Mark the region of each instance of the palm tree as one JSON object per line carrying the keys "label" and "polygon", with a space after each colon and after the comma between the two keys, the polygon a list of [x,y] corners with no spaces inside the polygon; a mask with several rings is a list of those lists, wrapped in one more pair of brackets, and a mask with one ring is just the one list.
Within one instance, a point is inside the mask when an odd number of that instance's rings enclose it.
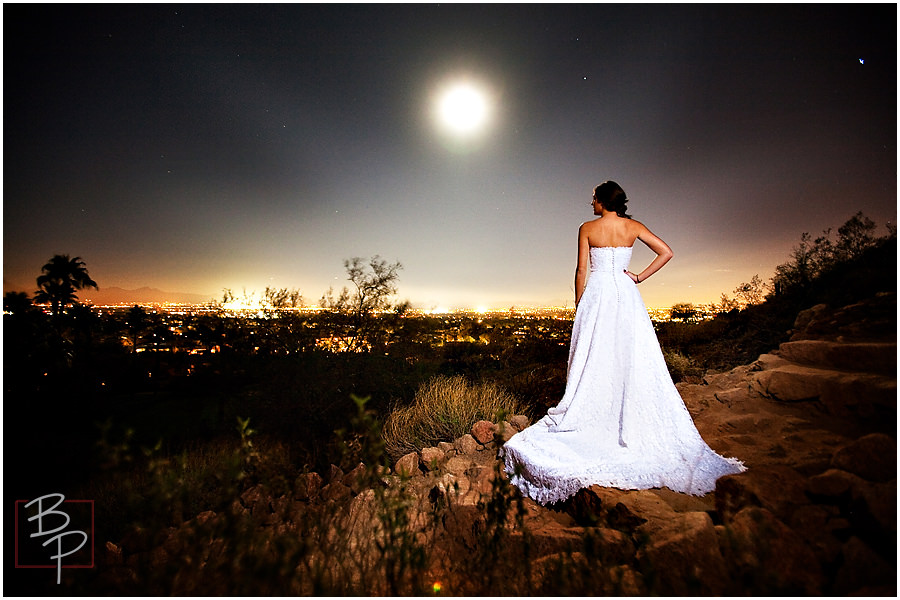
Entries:
{"label": "palm tree", "polygon": [[35,293],[34,302],[39,303],[50,303],[53,316],[58,316],[64,307],[77,301],[76,291],[88,287],[99,289],[95,281],[90,278],[84,263],[80,257],[71,258],[67,255],[54,255],[47,264],[42,267],[42,274],[37,279],[39,290]]}
{"label": "palm tree", "polygon": [[147,327],[147,312],[141,307],[135,304],[126,315],[126,324],[132,336],[132,353],[137,353],[139,340],[141,332]]}

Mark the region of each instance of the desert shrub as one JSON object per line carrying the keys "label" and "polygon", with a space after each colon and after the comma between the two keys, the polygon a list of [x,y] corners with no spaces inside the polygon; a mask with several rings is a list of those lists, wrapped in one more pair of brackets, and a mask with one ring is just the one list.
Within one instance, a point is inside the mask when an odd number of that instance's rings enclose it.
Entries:
{"label": "desert shrub", "polygon": [[383,429],[383,433],[387,452],[394,459],[422,448],[434,446],[441,441],[451,441],[468,432],[475,422],[482,419],[496,422],[507,414],[522,414],[526,409],[525,405],[497,384],[486,382],[471,384],[462,376],[447,377],[438,375],[420,386],[409,406],[395,408],[388,416]]}
{"label": "desert shrub", "polygon": [[670,350],[663,348],[663,353],[670,375],[675,382],[683,381],[686,377],[703,375],[704,369],[699,366],[689,357],[676,350]]}
{"label": "desert shrub", "polygon": [[98,524],[98,534],[110,539],[119,539],[136,525],[163,530],[206,510],[219,511],[231,504],[241,491],[248,477],[264,480],[272,490],[282,492],[291,486],[290,475],[294,469],[287,446],[279,440],[260,438],[249,428],[247,420],[238,420],[241,438],[227,437],[188,444],[177,453],[163,449],[161,443],[150,449],[136,444],[130,431],[113,435],[108,424],[103,426],[101,439],[96,443],[101,470],[77,489],[76,496],[91,498],[103,507],[103,518]]}

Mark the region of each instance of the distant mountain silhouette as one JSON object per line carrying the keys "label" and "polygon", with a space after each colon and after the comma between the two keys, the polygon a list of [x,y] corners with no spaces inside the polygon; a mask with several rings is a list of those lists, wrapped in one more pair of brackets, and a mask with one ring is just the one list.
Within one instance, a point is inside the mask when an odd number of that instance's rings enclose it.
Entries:
{"label": "distant mountain silhouette", "polygon": [[81,302],[99,305],[106,305],[130,303],[185,303],[196,304],[207,303],[216,298],[212,295],[208,295],[178,292],[170,292],[148,287],[143,287],[133,290],[128,290],[117,287],[102,287],[98,290],[81,290],[78,295]]}

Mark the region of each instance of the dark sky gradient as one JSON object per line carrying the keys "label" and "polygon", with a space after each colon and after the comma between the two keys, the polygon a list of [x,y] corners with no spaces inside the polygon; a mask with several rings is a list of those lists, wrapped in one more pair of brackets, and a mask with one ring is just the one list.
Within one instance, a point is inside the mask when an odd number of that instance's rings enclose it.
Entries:
{"label": "dark sky gradient", "polygon": [[[675,259],[640,288],[649,306],[712,301],[757,274],[766,279],[803,233],[839,226],[860,209],[881,226],[897,217],[896,5],[394,5],[234,5],[66,6],[5,4],[4,21],[4,289],[32,290],[41,266],[56,252],[81,256],[100,287],[150,287],[220,297],[222,288],[260,292],[267,286],[298,287],[313,304],[330,285],[344,286],[343,258],[378,255],[404,263],[399,295],[422,307],[572,304],[577,226],[590,215],[591,187],[609,178],[621,183],[631,199],[630,212],[673,246]],[[462,73],[484,82],[495,100],[494,116],[479,143],[458,144],[437,129],[431,113],[436,88]],[[636,249],[632,267],[637,271],[651,260],[649,250]]]}

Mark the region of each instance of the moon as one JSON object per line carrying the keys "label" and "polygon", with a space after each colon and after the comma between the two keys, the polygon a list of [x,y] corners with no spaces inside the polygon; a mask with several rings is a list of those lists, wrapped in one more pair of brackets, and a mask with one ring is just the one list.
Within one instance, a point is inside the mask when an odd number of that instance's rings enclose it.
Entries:
{"label": "moon", "polygon": [[483,130],[489,120],[490,112],[490,104],[488,94],[481,88],[475,84],[467,82],[457,82],[449,85],[439,93],[437,104],[437,114],[440,124],[447,130],[452,133],[463,136],[474,135]]}

